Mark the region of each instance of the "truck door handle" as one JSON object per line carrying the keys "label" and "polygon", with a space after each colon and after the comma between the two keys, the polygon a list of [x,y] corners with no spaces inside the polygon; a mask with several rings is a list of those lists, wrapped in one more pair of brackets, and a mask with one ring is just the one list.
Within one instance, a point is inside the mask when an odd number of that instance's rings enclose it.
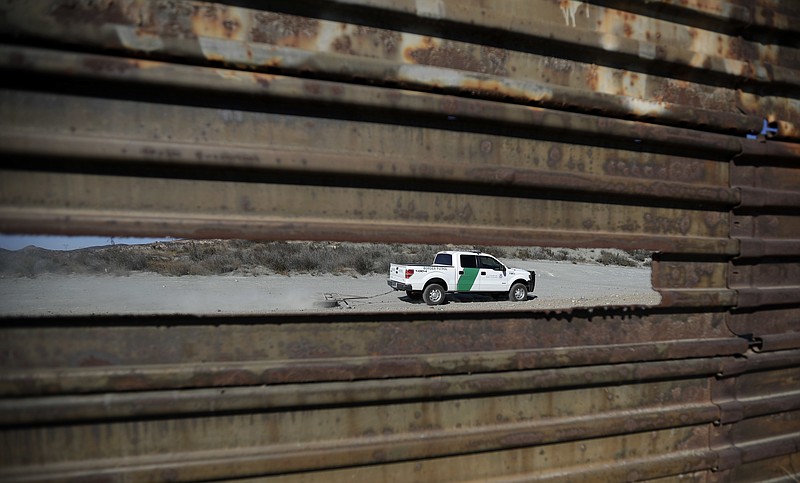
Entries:
{"label": "truck door handle", "polygon": [[460,274],[458,275],[463,275],[464,273],[464,271],[462,270],[458,272]]}
{"label": "truck door handle", "polygon": [[481,272],[481,275],[486,275],[486,272]]}

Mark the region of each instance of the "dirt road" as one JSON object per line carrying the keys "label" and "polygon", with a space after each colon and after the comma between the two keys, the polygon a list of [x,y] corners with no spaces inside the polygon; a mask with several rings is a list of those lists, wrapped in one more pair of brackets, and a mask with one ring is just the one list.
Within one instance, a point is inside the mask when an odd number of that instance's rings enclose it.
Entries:
{"label": "dirt road", "polygon": [[[622,305],[655,305],[661,297],[651,289],[649,269],[554,262],[530,261],[509,261],[510,265],[537,271],[537,287],[527,302],[495,301],[487,297],[458,295],[450,296],[446,305],[431,308],[421,302],[409,300],[403,292],[390,291],[384,275],[353,276],[349,275],[237,276],[197,276],[169,277],[146,273],[136,273],[129,276],[65,276],[47,275],[34,278],[0,278],[0,316],[23,315],[162,314],[188,313],[193,314],[253,314],[266,313],[350,310],[361,311],[400,311],[525,309],[533,310],[587,306]],[[326,295],[341,302],[336,307],[324,307]]]}

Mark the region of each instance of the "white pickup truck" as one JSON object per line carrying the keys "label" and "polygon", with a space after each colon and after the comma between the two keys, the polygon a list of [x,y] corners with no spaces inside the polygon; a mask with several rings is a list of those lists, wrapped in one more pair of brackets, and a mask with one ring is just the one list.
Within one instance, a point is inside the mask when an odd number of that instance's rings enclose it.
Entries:
{"label": "white pickup truck", "polygon": [[447,293],[483,293],[506,296],[512,301],[524,301],[528,299],[528,293],[533,291],[535,286],[535,272],[507,267],[491,255],[477,251],[443,251],[436,254],[432,265],[409,265],[391,264],[388,283],[395,290],[405,291],[410,298],[417,299],[422,298],[429,305],[438,305],[444,303]]}

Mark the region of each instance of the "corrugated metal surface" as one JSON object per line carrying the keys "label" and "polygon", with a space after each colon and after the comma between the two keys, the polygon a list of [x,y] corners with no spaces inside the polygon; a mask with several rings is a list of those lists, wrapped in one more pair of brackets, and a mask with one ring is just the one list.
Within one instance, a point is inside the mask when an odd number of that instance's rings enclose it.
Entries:
{"label": "corrugated metal surface", "polygon": [[69,317],[3,319],[0,336],[0,480],[204,481],[236,478],[293,481],[621,481],[795,481],[800,475],[800,134],[798,6],[781,1],[554,1],[359,0],[246,2],[0,0],[0,232],[449,243],[637,248],[654,250],[653,285],[662,295],[661,306],[585,308],[556,313],[510,312],[281,315],[258,317]]}

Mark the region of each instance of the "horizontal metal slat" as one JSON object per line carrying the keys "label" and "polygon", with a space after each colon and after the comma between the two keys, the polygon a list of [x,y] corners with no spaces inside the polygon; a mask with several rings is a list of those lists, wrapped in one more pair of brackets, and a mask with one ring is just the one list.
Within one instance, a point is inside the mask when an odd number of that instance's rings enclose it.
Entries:
{"label": "horizontal metal slat", "polygon": [[800,144],[787,142],[775,141],[762,142],[755,140],[743,140],[741,144],[742,148],[741,155],[735,159],[741,163],[754,163],[758,165],[769,165],[769,164],[794,166],[798,157],[800,157]]}
{"label": "horizontal metal slat", "polygon": [[654,289],[711,289],[728,288],[728,263],[718,262],[661,260],[658,255],[652,264],[652,280]]}
{"label": "horizontal metal slat", "polygon": [[[569,434],[567,440],[610,436],[631,431],[655,431],[667,428],[701,424],[716,418],[717,409],[713,406],[695,407],[685,405],[677,408],[667,407],[614,414],[610,413],[592,416],[590,425],[586,418],[567,418],[551,421],[500,424],[492,427],[445,431],[424,431],[390,436],[308,443],[299,448],[296,444],[276,445],[252,448],[239,448],[225,456],[223,451],[211,457],[206,454],[181,453],[172,455],[171,466],[181,469],[192,468],[193,473],[203,467],[211,474],[223,475],[246,474],[250,472],[272,473],[314,470],[379,462],[383,464],[412,459],[437,457],[481,451],[494,451],[518,447],[551,444],[565,440],[564,435]],[[149,466],[160,466],[160,457],[143,457],[116,460],[109,458],[99,463],[81,462],[83,469],[68,476],[74,478],[100,473],[145,475],[152,470]],[[34,479],[38,472],[40,478],[66,477],[70,473],[67,465],[33,469],[7,468],[1,474],[13,481],[15,476]]]}
{"label": "horizontal metal slat", "polygon": [[727,239],[727,214],[723,212],[692,211],[662,208],[636,208],[579,202],[388,190],[234,182],[223,182],[6,171],[1,175],[0,230],[41,232],[43,220],[48,232],[110,234],[116,236],[131,233],[213,238],[316,239],[348,240],[353,239],[420,242],[451,242],[457,231],[463,244],[471,240],[500,245],[541,244],[556,237],[571,246],[581,240],[591,240],[587,246],[620,246],[627,237],[638,248],[661,249],[665,246],[675,252],[708,251],[712,253],[736,253],[736,242]]}
{"label": "horizontal metal slat", "polygon": [[[211,58],[223,58],[233,64],[260,70],[265,63],[272,69],[294,74],[351,81],[367,81],[381,85],[397,85],[414,90],[442,92],[460,96],[491,99],[501,99],[505,102],[539,106],[554,109],[605,115],[612,118],[636,119],[652,123],[684,127],[692,127],[729,134],[759,133],[764,119],[753,115],[715,110],[701,106],[691,106],[668,100],[652,101],[630,95],[622,95],[618,92],[600,91],[601,81],[596,80],[598,90],[586,90],[530,78],[511,77],[471,71],[468,64],[449,67],[388,61],[343,54],[301,50],[279,46],[244,43],[220,39],[203,42],[204,55]],[[783,120],[779,133],[783,137],[795,137],[796,129],[791,121]],[[448,51],[457,52],[460,46],[447,42],[430,56],[446,56]],[[599,67],[576,64],[575,68],[595,69],[597,77],[608,73]],[[421,50],[435,48],[426,45],[429,37],[423,37]],[[252,57],[265,59],[264,62],[254,62]]]}
{"label": "horizontal metal slat", "polygon": [[778,482],[785,481],[787,477],[796,479],[800,476],[800,472],[796,470],[790,470],[790,468],[796,468],[797,454],[791,454],[789,455],[782,455],[753,462],[737,464],[728,470],[723,470],[718,472],[719,478],[731,481],[761,481]]}
{"label": "horizontal metal slat", "polygon": [[797,240],[800,233],[800,216],[793,216],[786,214],[776,215],[768,213],[751,216],[740,216],[734,213],[731,218],[732,223],[730,233],[731,237],[747,239],[750,238],[762,240],[765,247],[774,244],[777,246],[784,246],[787,242],[792,243]]}
{"label": "horizontal metal slat", "polygon": [[743,2],[720,0],[712,4],[696,0],[654,0],[640,4],[632,4],[623,0],[600,0],[596,3],[623,10],[632,11],[655,18],[668,15],[672,20],[687,25],[706,25],[716,31],[722,31],[732,35],[751,37],[758,35],[753,29],[759,29],[759,33],[769,32],[772,36],[780,35],[788,37],[800,32],[798,28],[798,13],[785,3],[752,1]]}
{"label": "horizontal metal slat", "polygon": [[742,463],[748,463],[772,458],[783,455],[795,455],[800,452],[800,432],[791,432],[783,430],[779,435],[759,440],[751,440],[746,442],[740,441],[736,441],[736,449],[740,452]]}
{"label": "horizontal metal slat", "polygon": [[699,308],[704,307],[708,308],[713,307],[731,307],[737,305],[737,295],[736,291],[727,289],[674,289],[660,288],[656,290],[662,295],[660,306],[673,307],[692,307]]}
{"label": "horizontal metal slat", "polygon": [[[424,398],[449,398],[480,394],[507,393],[534,388],[538,390],[675,378],[684,378],[714,375],[723,372],[727,361],[720,358],[707,358],[578,367],[433,377],[357,381],[342,383],[255,385],[238,389],[223,388],[237,381],[220,381],[222,389],[207,389],[185,390],[181,392],[113,394],[93,396],[54,397],[38,411],[31,400],[30,416],[25,417],[22,405],[11,400],[3,401],[2,422],[8,423],[15,422],[16,412],[22,410],[21,422],[31,422],[40,417],[47,420],[57,414],[59,403],[64,405],[64,417],[83,419],[108,413],[108,417],[131,416],[130,411],[140,411],[144,414],[162,414],[171,410],[180,411],[181,403],[190,411],[231,410],[348,404],[384,401],[414,400]],[[139,406],[139,402],[152,403],[149,408]],[[69,405],[74,405],[74,412],[70,412]],[[127,389],[139,389],[134,384]]]}
{"label": "horizontal metal slat", "polygon": [[[561,6],[558,12],[552,3],[543,3],[541,16],[531,16],[530,4],[516,3],[506,9],[482,9],[479,4],[444,0],[431,8],[410,3],[370,0],[335,0],[337,4],[361,7],[387,13],[412,15],[420,18],[451,22],[461,29],[477,24],[482,28],[499,29],[558,46],[567,45],[575,49],[596,49],[606,53],[620,55],[647,64],[663,62],[686,68],[693,68],[720,76],[740,76],[751,81],[797,83],[793,70],[796,60],[791,54],[783,60],[790,68],[771,63],[777,59],[770,55],[762,56],[749,50],[750,55],[743,56],[733,48],[727,53],[720,53],[717,44],[740,43],[740,39],[725,40],[728,36],[696,31],[692,37],[692,30],[678,24],[676,29],[686,34],[660,42],[662,35],[649,29],[652,19],[642,18],[643,25],[639,28],[636,15],[631,15],[633,22],[624,23],[618,20],[622,13],[585,3]],[[613,29],[616,23],[620,24],[618,29]],[[476,14],[481,21],[475,22]]]}
{"label": "horizontal metal slat", "polygon": [[714,401],[716,405],[720,407],[721,413],[721,423],[727,424],[745,419],[790,411],[795,411],[800,410],[800,392],[796,392],[773,395],[767,395],[746,399],[738,399],[726,401]]}
{"label": "horizontal metal slat", "polygon": [[[261,361],[301,361],[384,356],[429,358],[436,354],[478,354],[489,351],[504,360],[510,354],[522,353],[522,367],[552,367],[585,365],[595,357],[612,363],[626,361],[626,354],[641,355],[640,348],[654,345],[652,357],[691,358],[691,344],[704,355],[730,355],[732,351],[746,351],[747,341],[730,333],[724,310],[703,313],[659,309],[606,311],[598,308],[572,313],[521,312],[501,313],[493,311],[469,313],[424,312],[408,313],[366,313],[344,312],[286,315],[204,317],[178,316],[128,317],[60,317],[3,319],[3,350],[15,357],[4,361],[4,369],[42,369],[164,365],[184,364],[190,361],[216,364]],[[586,348],[586,358],[576,353],[575,347]],[[463,367],[470,373],[472,359],[468,357]],[[491,358],[484,369],[490,372],[493,362]]]}
{"label": "horizontal metal slat", "polygon": [[[391,163],[404,158],[438,164],[544,170],[553,173],[568,173],[582,178],[587,175],[693,184],[699,188],[730,189],[728,162],[646,152],[589,145],[569,144],[563,139],[550,141],[536,138],[537,131],[528,131],[523,138],[507,131],[500,134],[476,134],[459,130],[452,123],[439,128],[371,122],[367,119],[349,120],[250,111],[245,105],[231,111],[230,106],[204,107],[95,98],[16,90],[0,90],[0,103],[7,107],[6,114],[0,121],[4,129],[28,139],[34,136],[49,136],[106,139],[117,142],[129,141],[152,142],[158,147],[168,144],[248,149],[337,154],[354,158],[385,158],[385,171],[390,171]],[[152,161],[170,161],[170,150],[155,149],[140,153]],[[248,160],[230,159],[231,164]]]}
{"label": "horizontal metal slat", "polygon": [[800,319],[800,309],[796,308],[784,308],[770,309],[757,308],[749,310],[745,310],[731,314],[728,324],[733,333],[742,335],[749,334],[756,339],[764,335],[774,335],[778,336],[785,335],[790,336],[797,331],[797,324]]}
{"label": "horizontal metal slat", "polygon": [[[668,456],[653,458],[632,458],[610,464],[589,464],[581,468],[570,469],[568,473],[564,471],[556,471],[543,473],[532,471],[509,477],[502,478],[502,482],[513,483],[524,483],[532,480],[548,482],[561,482],[577,479],[581,481],[611,481],[640,480],[655,481],[659,478],[663,478],[668,481],[672,481],[677,478],[683,480],[687,474],[705,474],[714,467],[717,454],[709,451],[686,451],[673,453]],[[481,480],[468,480],[476,482]]]}
{"label": "horizontal metal slat", "polygon": [[[710,155],[728,157],[742,152],[741,138],[656,125],[477,99],[472,99],[396,89],[391,89],[233,70],[172,64],[154,61],[62,52],[28,48],[22,48],[0,47],[0,69],[28,75],[34,74],[51,79],[56,76],[80,81],[80,86],[87,82],[118,82],[119,95],[152,95],[154,87],[179,89],[185,93],[200,92],[227,96],[248,96],[247,104],[250,109],[270,109],[269,101],[280,100],[302,106],[317,105],[319,109],[327,109],[327,115],[346,116],[356,108],[429,117],[444,127],[449,124],[453,129],[461,129],[498,131],[503,124],[523,126],[530,134],[533,127],[554,131],[561,135],[574,134],[601,136],[604,144],[614,141],[623,142],[628,149],[646,150],[650,147],[664,149],[684,148],[686,154],[706,153]],[[772,152],[772,142],[769,148],[759,148],[767,156]],[[214,100],[210,97],[198,98],[206,104]],[[400,124],[403,120],[395,114],[391,119]],[[255,103],[251,96],[257,96],[263,101]],[[479,126],[466,122],[480,120]],[[347,111],[335,110],[346,105]]]}
{"label": "horizontal metal slat", "polygon": [[[555,172],[543,169],[528,169],[509,166],[496,166],[453,164],[404,157],[388,158],[372,154],[356,154],[264,148],[157,142],[150,140],[116,139],[52,135],[9,129],[0,134],[0,155],[10,161],[15,160],[27,169],[34,168],[41,158],[66,158],[80,163],[61,163],[58,169],[71,170],[91,170],[94,165],[97,169],[122,171],[124,165],[132,173],[176,169],[187,170],[187,177],[204,176],[208,179],[231,177],[236,169],[241,177],[267,176],[277,173],[293,173],[301,175],[362,177],[367,176],[392,179],[398,183],[409,182],[435,189],[443,183],[458,183],[495,188],[500,194],[509,188],[550,190],[624,197],[635,197],[643,201],[648,199],[690,201],[712,204],[735,205],[740,201],[737,192],[726,188],[660,180],[633,179],[621,176],[599,176]],[[206,170],[198,174],[197,168]]]}
{"label": "horizontal metal slat", "polygon": [[[336,14],[347,18],[349,12],[383,13],[382,19],[401,18],[405,15],[453,23],[457,31],[479,28],[499,29],[529,38],[574,45],[576,47],[600,49],[644,60],[657,61],[677,55],[672,51],[687,51],[679,58],[682,64],[735,75],[765,76],[770,66],[773,72],[783,66],[795,68],[797,61],[794,49],[763,46],[735,37],[651,18],[589,4],[558,5],[545,1],[509,2],[504,9],[485,9],[480,3],[442,1],[436,6],[371,1],[341,0],[336,7],[322,12],[317,9],[304,8],[316,16]],[[109,36],[105,44],[152,51],[164,48],[165,42],[148,29],[149,36],[122,28],[137,27],[137,19],[150,18],[151,26],[174,36],[187,37],[206,35],[239,39],[269,35],[273,14],[234,6],[227,6],[206,2],[182,2],[179,6],[161,2],[123,7],[100,5],[59,6],[57,2],[42,0],[28,3],[24,8],[6,5],[6,16],[15,34],[32,34],[87,43],[92,39],[92,31],[101,31],[111,23],[121,38]],[[290,27],[298,23],[304,28],[295,34],[309,44],[317,37],[318,19],[299,19],[287,22]],[[299,6],[290,2],[273,2],[269,8],[294,11]],[[753,72],[742,68],[739,63],[757,61],[765,67]],[[345,51],[349,46],[342,41],[338,47]]]}
{"label": "horizontal metal slat", "polygon": [[[181,469],[189,467],[203,456],[218,463],[216,470],[240,474],[234,464],[259,464],[264,472],[285,471],[284,465],[302,465],[298,469],[389,461],[424,455],[472,453],[493,448],[510,448],[538,443],[581,440],[583,435],[627,432],[632,427],[684,427],[691,421],[707,422],[718,415],[716,407],[708,403],[708,382],[705,377],[689,379],[668,377],[663,380],[605,387],[592,381],[553,392],[539,391],[533,386],[502,396],[493,397],[488,393],[466,398],[411,399],[404,403],[390,405],[349,403],[320,408],[313,399],[277,411],[266,406],[225,414],[230,407],[224,404],[214,408],[209,416],[182,417],[180,413],[193,398],[193,392],[176,391],[174,418],[163,417],[103,422],[100,412],[92,421],[75,425],[6,428],[0,434],[9,449],[6,460],[9,465],[28,466],[31,473],[44,471],[35,463],[51,460],[55,463],[86,462],[80,469],[128,467],[141,471],[142,461],[152,463],[167,460]],[[136,393],[146,407],[158,406],[158,394]],[[681,444],[686,439],[676,439],[668,432],[660,438],[662,444]],[[380,456],[365,450],[370,445],[389,448]],[[39,447],[39,452],[31,455],[20,448]],[[230,465],[218,460],[217,455],[231,458]],[[167,457],[164,447],[169,447],[175,459]],[[121,456],[129,458],[126,465],[117,459]],[[240,451],[212,450],[235,447]],[[235,403],[237,394],[232,393],[228,399]],[[352,448],[352,453],[342,453],[341,448]],[[309,451],[316,451],[320,458],[313,458]],[[596,417],[597,425],[586,423]],[[434,385],[438,378],[427,378]]]}
{"label": "horizontal metal slat", "polygon": [[794,263],[790,260],[760,260],[760,263],[752,263],[756,260],[742,260],[736,259],[730,263],[729,286],[734,289],[743,290],[754,288],[770,290],[800,286],[800,263]]}
{"label": "horizontal metal slat", "polygon": [[746,340],[740,338],[674,341],[651,343],[491,352],[338,358],[315,358],[292,360],[171,364],[144,364],[137,366],[116,366],[104,367],[12,369],[8,366],[0,376],[0,393],[10,397],[52,394],[94,393],[108,391],[134,391],[292,383],[348,381],[393,377],[417,377],[489,373],[517,370],[590,366],[603,363],[615,363],[737,355],[746,352],[748,345]]}
{"label": "horizontal metal slat", "polygon": [[[789,192],[793,192],[800,183],[800,171],[794,162],[782,163],[775,163],[754,156],[749,158],[735,157],[730,167],[730,184],[734,187],[745,187],[755,189],[756,196],[771,196],[773,192],[782,197]],[[788,149],[792,145],[787,143],[778,144]],[[760,144],[773,143],[770,141]]]}
{"label": "horizontal metal slat", "polygon": [[776,190],[770,189],[738,186],[733,189],[740,192],[741,202],[738,208],[752,209],[755,208],[762,212],[777,208],[797,208],[800,204],[800,192],[785,190]]}
{"label": "horizontal metal slat", "polygon": [[800,349],[800,332],[786,332],[788,333],[776,334],[759,334],[756,338],[757,345],[753,346],[753,350],[760,352],[776,351],[792,349]]}
{"label": "horizontal metal slat", "polygon": [[[790,433],[784,435],[757,441],[750,441],[746,443],[729,444],[716,448],[720,455],[719,464],[716,470],[731,470],[726,474],[738,477],[746,473],[741,469],[749,467],[754,468],[764,469],[760,462],[766,462],[767,468],[776,461],[787,461],[783,456],[791,456],[787,459],[791,462],[798,453],[800,434],[796,433]],[[783,481],[787,478],[792,478],[797,472],[792,470],[781,468],[781,473],[777,479],[768,481]],[[762,471],[758,475],[759,480],[770,473]]]}
{"label": "horizontal metal slat", "polygon": [[788,305],[796,305],[800,304],[800,285],[795,286],[775,287],[764,288],[756,287],[736,289],[738,302],[736,307],[743,308]]}
{"label": "horizontal metal slat", "polygon": [[780,240],[772,239],[752,238],[749,237],[745,238],[736,238],[740,243],[741,248],[740,257],[745,258],[786,257],[795,257],[800,256],[800,239],[788,239]]}
{"label": "horizontal metal slat", "polygon": [[[717,454],[698,445],[700,429],[695,427],[612,438],[591,439],[581,443],[563,443],[559,445],[544,446],[405,462],[392,462],[393,452],[373,451],[370,456],[371,461],[389,463],[384,467],[372,465],[339,469],[332,468],[324,474],[327,481],[378,481],[388,468],[394,476],[404,479],[414,478],[437,482],[446,476],[464,481],[477,477],[483,480],[502,475],[507,479],[524,473],[527,481],[533,476],[544,481],[563,480],[566,471],[589,479],[618,480],[633,475],[655,477],[713,468]],[[343,466],[340,458],[356,458],[369,451],[363,448],[333,447],[331,452],[316,451],[312,445],[307,452],[295,452],[276,462],[267,448],[255,448],[250,452],[243,448],[231,452],[220,451],[195,454],[167,454],[159,457],[108,459],[109,467],[98,461],[90,465],[56,464],[29,469],[14,469],[5,475],[7,481],[39,481],[57,478],[77,481],[100,473],[113,481],[125,480],[130,482],[168,479],[196,480],[232,476],[265,476],[280,470],[280,465],[302,464],[307,467],[332,461],[335,466]],[[558,459],[554,455],[563,451],[575,451],[586,454],[582,460],[573,464]],[[275,476],[281,481],[307,481],[309,474]],[[634,453],[633,457],[616,462],[612,452],[618,456]],[[647,444],[645,437],[666,447],[662,450]],[[530,461],[527,465],[512,464],[521,460]],[[643,448],[637,452],[627,448]],[[344,453],[348,449],[355,449],[353,453]],[[425,444],[417,440],[416,445]]]}
{"label": "horizontal metal slat", "polygon": [[[208,15],[191,28],[197,30],[189,35],[165,28],[157,33],[162,46],[148,52],[149,56],[179,57],[199,63],[218,62],[256,70],[266,69],[332,79],[400,85],[407,88],[426,90],[436,89],[463,95],[503,99],[508,102],[531,103],[551,108],[603,113],[612,117],[635,117],[655,123],[697,127],[728,132],[759,133],[763,117],[716,109],[705,105],[712,97],[698,93],[695,97],[701,104],[682,103],[667,97],[657,102],[648,100],[633,86],[640,83],[650,89],[659,80],[644,73],[628,77],[628,82],[614,82],[614,76],[620,73],[594,65],[576,63],[573,69],[593,70],[594,89],[585,85],[561,85],[545,80],[559,78],[564,67],[548,67],[548,58],[508,50],[493,57],[486,47],[407,33],[279,14],[242,10],[239,16],[220,11],[217,21],[224,26],[228,14],[247,25],[255,25],[250,33],[237,32],[232,38],[222,34],[224,29],[215,29],[203,23],[213,24]],[[90,40],[97,48],[116,44],[114,34],[109,35],[110,29],[99,29],[91,33],[82,33],[83,41]],[[55,35],[52,29],[40,30],[31,25],[21,28],[26,34],[48,37]],[[782,136],[792,136],[793,125],[783,118]],[[317,42],[303,34],[311,23],[315,26]],[[611,84],[620,84],[628,89],[630,95],[620,95]],[[331,45],[324,45],[323,38],[335,38]],[[685,88],[681,89],[682,100],[690,97]],[[671,92],[668,88],[662,88],[663,97]],[[574,84],[579,76],[574,75],[569,77]],[[262,33],[263,24],[272,28]],[[723,104],[720,109],[730,109],[730,104]],[[26,16],[21,22],[30,22],[30,16]],[[136,52],[132,44],[124,47]],[[115,29],[123,29],[122,25],[115,23]],[[20,21],[12,27],[20,29]],[[495,60],[486,62],[486,56]],[[383,44],[382,50],[374,47]]]}
{"label": "horizontal metal slat", "polygon": [[[442,376],[433,383],[435,395],[423,387],[432,385],[424,380],[414,379],[398,384],[392,381],[356,382],[352,383],[234,387],[221,385],[213,389],[134,392],[111,394],[60,396],[33,398],[7,398],[0,402],[0,425],[37,425],[56,423],[211,414],[237,411],[255,411],[298,408],[307,405],[316,406],[385,402],[403,393],[398,401],[420,397],[450,398],[467,395],[486,395],[494,390],[502,391],[501,381],[511,376],[499,373],[488,382],[473,376],[468,383],[476,388],[484,387],[487,391],[450,392],[441,390],[456,381]],[[609,368],[590,366],[583,371],[584,379],[573,377],[569,370],[564,369],[528,379],[531,390],[552,389],[609,382],[603,378],[602,371]],[[648,375],[659,371],[646,368],[642,369],[648,376],[634,378],[636,382],[646,381],[648,377],[660,378],[695,377],[700,373],[718,371],[720,364],[714,367],[689,362],[683,371]],[[797,397],[785,396],[767,404],[767,408],[795,406]],[[569,383],[553,385],[550,379],[564,375]],[[417,395],[409,393],[408,385],[415,383],[422,385]],[[753,405],[752,414],[757,414],[761,406]],[[620,374],[626,373],[630,368],[620,367]],[[709,421],[719,419],[715,411]],[[630,383],[619,378],[614,383]]]}
{"label": "horizontal metal slat", "polygon": [[747,369],[733,377],[723,377],[717,380],[712,387],[712,401],[719,406],[721,411],[720,422],[724,424],[736,423],[743,420],[800,410],[800,393],[797,389],[800,378],[800,372],[787,361],[772,368]]}
{"label": "horizontal metal slat", "polygon": [[800,361],[800,350],[791,350],[756,353],[751,354],[743,364],[739,364],[726,373],[729,375],[740,374],[745,372],[750,373],[755,372],[796,367]]}

